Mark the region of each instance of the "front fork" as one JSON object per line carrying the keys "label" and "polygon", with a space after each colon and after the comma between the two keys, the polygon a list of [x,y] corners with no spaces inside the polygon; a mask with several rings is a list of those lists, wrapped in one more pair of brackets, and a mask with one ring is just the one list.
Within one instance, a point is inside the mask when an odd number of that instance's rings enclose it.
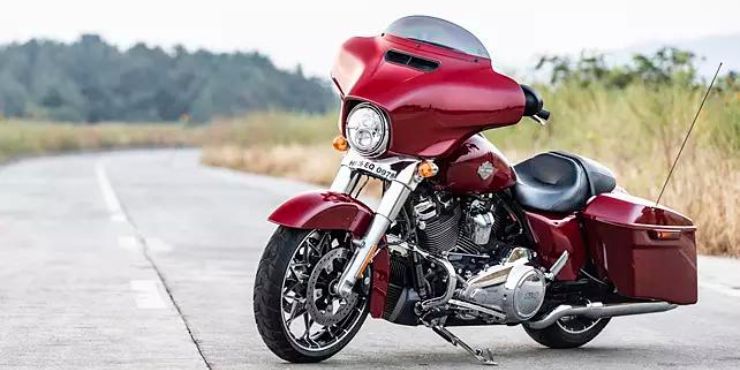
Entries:
{"label": "front fork", "polygon": [[[336,292],[346,298],[352,291],[357,280],[361,278],[367,266],[371,263],[380,242],[387,230],[395,219],[405,203],[409,195],[423,179],[417,172],[417,168],[421,162],[417,160],[403,161],[404,168],[400,170],[384,193],[369,227],[364,236],[353,241],[356,246],[355,252],[336,285]],[[352,194],[360,180],[362,173],[347,166],[343,162],[331,186],[331,191],[348,194]]]}

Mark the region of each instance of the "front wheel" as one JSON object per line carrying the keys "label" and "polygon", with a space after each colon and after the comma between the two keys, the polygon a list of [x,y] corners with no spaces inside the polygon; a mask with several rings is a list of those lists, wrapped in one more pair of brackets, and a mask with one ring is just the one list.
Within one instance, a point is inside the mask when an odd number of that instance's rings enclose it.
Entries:
{"label": "front wheel", "polygon": [[334,293],[334,287],[352,255],[351,234],[341,231],[303,230],[279,227],[270,240],[259,263],[254,290],[254,312],[258,330],[268,348],[282,359],[296,363],[310,363],[325,360],[340,351],[358,332],[368,313],[367,292],[355,292],[345,299]]}
{"label": "front wheel", "polygon": [[560,319],[553,324],[543,329],[534,329],[524,326],[526,333],[537,342],[550,348],[560,349],[575,348],[579,347],[593,340],[604,328],[610,320],[609,318],[599,319],[591,319],[583,317],[571,316],[567,316]]}

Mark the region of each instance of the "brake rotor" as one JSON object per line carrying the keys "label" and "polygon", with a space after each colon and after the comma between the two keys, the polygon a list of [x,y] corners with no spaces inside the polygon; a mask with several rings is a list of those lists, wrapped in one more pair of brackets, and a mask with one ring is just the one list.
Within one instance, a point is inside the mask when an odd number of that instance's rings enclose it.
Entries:
{"label": "brake rotor", "polygon": [[341,275],[346,264],[349,254],[349,250],[345,248],[336,248],[325,254],[316,264],[308,280],[307,299],[307,309],[311,316],[317,324],[328,326],[334,325],[338,323],[348,315],[356,305],[358,298],[358,293],[353,292],[349,297],[344,298],[335,293],[332,287],[337,281]]}

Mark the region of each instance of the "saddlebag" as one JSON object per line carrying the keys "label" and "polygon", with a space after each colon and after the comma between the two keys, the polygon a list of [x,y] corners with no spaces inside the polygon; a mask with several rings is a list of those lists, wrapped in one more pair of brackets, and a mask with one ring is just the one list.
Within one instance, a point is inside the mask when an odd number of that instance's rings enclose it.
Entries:
{"label": "saddlebag", "polygon": [[668,208],[661,206],[654,207],[656,203],[622,193],[615,192],[598,195],[592,198],[583,212],[585,230],[588,248],[601,277],[610,280],[621,295],[634,298],[661,300],[678,304],[692,304],[697,302],[697,276],[696,263],[695,228],[692,221],[684,216]]}

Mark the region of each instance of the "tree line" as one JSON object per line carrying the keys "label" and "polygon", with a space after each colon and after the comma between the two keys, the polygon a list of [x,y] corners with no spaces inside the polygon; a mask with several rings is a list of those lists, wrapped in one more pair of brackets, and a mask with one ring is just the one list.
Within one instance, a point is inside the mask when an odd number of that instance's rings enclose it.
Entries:
{"label": "tree line", "polygon": [[[548,72],[550,85],[557,86],[573,84],[584,87],[595,85],[616,89],[623,89],[633,84],[638,84],[655,87],[668,86],[697,86],[702,85],[702,81],[698,78],[696,65],[697,57],[693,52],[672,47],[664,47],[651,54],[634,54],[629,61],[619,64],[613,64],[607,63],[605,55],[597,53],[593,54],[583,53],[577,58],[563,56],[541,56],[534,70]],[[721,91],[740,91],[740,82],[737,72],[731,71],[722,74],[718,79],[716,86]]]}
{"label": "tree line", "polygon": [[121,50],[109,44],[96,34],[82,35],[76,42],[68,44],[46,40],[33,40],[20,44],[16,43],[0,47],[0,112],[1,116],[93,123],[103,121],[149,122],[182,120],[197,122],[205,122],[215,117],[238,115],[252,111],[277,110],[322,113],[334,107],[336,99],[327,82],[317,78],[305,77],[299,65],[294,71],[281,70],[274,65],[269,58],[256,52],[215,53],[202,50],[191,52],[180,46],[169,51],[139,43],[126,50]]}

